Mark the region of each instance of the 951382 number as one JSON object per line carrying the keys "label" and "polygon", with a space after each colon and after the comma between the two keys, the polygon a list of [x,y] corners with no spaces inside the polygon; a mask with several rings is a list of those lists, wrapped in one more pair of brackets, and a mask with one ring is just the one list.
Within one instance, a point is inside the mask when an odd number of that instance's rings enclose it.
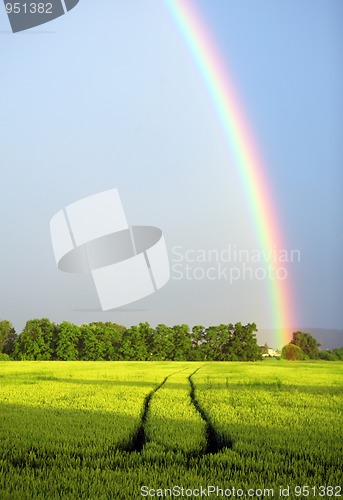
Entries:
{"label": "951382 number", "polygon": [[294,493],[296,497],[324,497],[326,498],[331,497],[335,498],[342,497],[342,490],[341,486],[311,486],[313,487],[307,486],[294,486]]}
{"label": "951382 number", "polygon": [[17,2],[11,3],[7,2],[5,6],[8,14],[52,14],[52,3],[45,3],[41,2],[37,3],[33,2],[29,3],[21,3]]}

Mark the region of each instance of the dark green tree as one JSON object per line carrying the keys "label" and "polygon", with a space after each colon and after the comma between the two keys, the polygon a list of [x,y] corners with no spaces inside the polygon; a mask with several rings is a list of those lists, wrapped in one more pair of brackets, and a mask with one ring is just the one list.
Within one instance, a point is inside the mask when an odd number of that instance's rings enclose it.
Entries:
{"label": "dark green tree", "polygon": [[191,340],[192,344],[191,349],[190,360],[195,361],[199,361],[204,360],[204,347],[206,343],[206,328],[201,325],[196,325],[192,327]]}
{"label": "dark green tree", "polygon": [[3,353],[7,355],[12,356],[14,351],[14,347],[17,336],[15,330],[10,321],[6,320],[0,320],[0,353]]}
{"label": "dark green tree", "polygon": [[256,361],[262,359],[262,354],[260,349],[257,343],[255,332],[257,332],[257,328],[255,323],[244,325],[240,323],[236,323],[234,329],[232,336],[234,348],[233,353],[237,356],[239,360],[244,361]]}
{"label": "dark green tree", "polygon": [[118,360],[122,359],[122,355],[121,350],[123,334],[126,329],[124,326],[109,322],[104,323],[102,322],[95,322],[97,323],[92,323],[88,326],[94,327],[97,341],[101,347],[101,351],[102,359],[107,360]]}
{"label": "dark green tree", "polygon": [[173,359],[174,353],[174,333],[172,328],[167,326],[163,324],[158,324],[154,332],[153,344],[152,351],[152,355],[151,359],[164,361]]}
{"label": "dark green tree", "polygon": [[241,361],[245,359],[245,352],[243,343],[242,338],[242,326],[239,322],[235,326],[231,324],[227,325],[228,333],[228,339],[227,344],[228,345],[224,346],[223,353],[221,360],[230,361]]}
{"label": "dark green tree", "polygon": [[95,325],[89,325],[85,324],[80,326],[80,335],[78,344],[79,358],[83,360],[100,361],[104,359],[104,344],[98,333]]}
{"label": "dark green tree", "polygon": [[311,359],[319,359],[319,348],[321,344],[317,342],[317,341],[310,333],[306,333],[299,331],[293,333],[293,337],[290,343],[297,346],[301,348],[305,356],[309,357]]}
{"label": "dark green tree", "polygon": [[179,361],[188,360],[190,356],[192,346],[192,342],[190,334],[188,325],[183,324],[181,325],[176,325],[172,327],[173,335],[173,351],[172,360]]}
{"label": "dark green tree", "polygon": [[230,325],[221,324],[217,326],[211,326],[206,329],[205,343],[203,347],[204,357],[206,360],[219,361],[228,359],[230,351],[230,343],[229,343],[231,334],[230,329]]}
{"label": "dark green tree", "polygon": [[332,353],[338,358],[336,359],[343,361],[343,347],[339,348],[333,349]]}
{"label": "dark green tree", "polygon": [[144,323],[139,323],[138,327],[140,332],[140,335],[143,340],[147,350],[147,359],[151,359],[153,355],[154,337],[154,330],[147,321]]}
{"label": "dark green tree", "polygon": [[16,359],[27,360],[48,360],[53,359],[55,338],[56,334],[56,325],[46,318],[41,319],[28,320],[22,332],[15,342],[14,351],[14,356]]}
{"label": "dark green tree", "polygon": [[148,359],[148,351],[144,336],[141,331],[140,326],[132,326],[123,333],[123,339],[121,349],[122,359],[127,360],[136,360],[143,361]]}
{"label": "dark green tree", "polygon": [[69,322],[65,321],[58,326],[57,333],[57,338],[56,353],[57,359],[62,360],[70,361],[79,359],[79,352],[78,348],[81,335],[81,331],[80,327]]}
{"label": "dark green tree", "polygon": [[329,361],[338,361],[339,359],[336,354],[332,351],[328,350],[322,350],[320,351],[319,352],[319,359]]}

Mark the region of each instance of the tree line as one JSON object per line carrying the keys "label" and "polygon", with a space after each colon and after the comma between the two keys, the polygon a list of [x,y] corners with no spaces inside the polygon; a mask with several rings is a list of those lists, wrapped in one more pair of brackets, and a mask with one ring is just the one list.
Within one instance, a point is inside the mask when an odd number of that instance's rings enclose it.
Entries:
{"label": "tree line", "polygon": [[205,327],[198,325],[191,328],[186,324],[171,326],[160,324],[154,328],[147,322],[127,328],[119,324],[108,322],[94,322],[79,326],[66,321],[56,325],[47,318],[28,320],[20,336],[16,332],[9,320],[0,321],[0,359],[29,360],[95,360],[128,361],[132,360],[209,361],[256,361],[262,359],[261,349],[257,344],[255,333],[257,329],[254,323],[244,325],[240,323]]}
{"label": "tree line", "polygon": [[283,347],[281,353],[281,358],[294,361],[299,360],[314,359],[319,359],[329,361],[343,361],[343,347],[331,350],[319,350],[321,344],[309,333],[298,331],[293,333],[291,342]]}

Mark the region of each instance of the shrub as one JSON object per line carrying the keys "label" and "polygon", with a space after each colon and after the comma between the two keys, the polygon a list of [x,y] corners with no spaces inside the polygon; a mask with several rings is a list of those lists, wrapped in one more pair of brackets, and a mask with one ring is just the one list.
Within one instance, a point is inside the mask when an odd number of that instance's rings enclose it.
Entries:
{"label": "shrub", "polygon": [[330,361],[335,361],[339,360],[338,356],[333,352],[328,350],[324,350],[319,352],[319,358],[323,360]]}
{"label": "shrub", "polygon": [[288,360],[293,360],[291,361],[298,360],[302,360],[305,358],[304,353],[301,348],[291,343],[286,345],[282,348],[281,355],[282,358]]}

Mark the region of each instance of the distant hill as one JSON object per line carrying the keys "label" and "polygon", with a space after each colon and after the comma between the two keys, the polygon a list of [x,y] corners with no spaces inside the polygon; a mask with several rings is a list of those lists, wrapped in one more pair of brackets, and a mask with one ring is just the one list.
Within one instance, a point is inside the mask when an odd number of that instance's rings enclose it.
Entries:
{"label": "distant hill", "polygon": [[[322,344],[321,349],[331,349],[343,347],[343,330],[333,329],[314,328],[308,327],[302,327],[295,330],[301,331],[309,333],[319,341]],[[259,345],[263,345],[267,343],[269,347],[273,347],[275,349],[281,348],[282,346],[276,344],[281,335],[274,330],[270,329],[260,329],[257,334],[257,338]]]}
{"label": "distant hill", "polygon": [[319,341],[322,345],[321,349],[331,349],[343,347],[343,330],[329,329],[311,328],[306,329],[302,329],[302,331],[308,332]]}

